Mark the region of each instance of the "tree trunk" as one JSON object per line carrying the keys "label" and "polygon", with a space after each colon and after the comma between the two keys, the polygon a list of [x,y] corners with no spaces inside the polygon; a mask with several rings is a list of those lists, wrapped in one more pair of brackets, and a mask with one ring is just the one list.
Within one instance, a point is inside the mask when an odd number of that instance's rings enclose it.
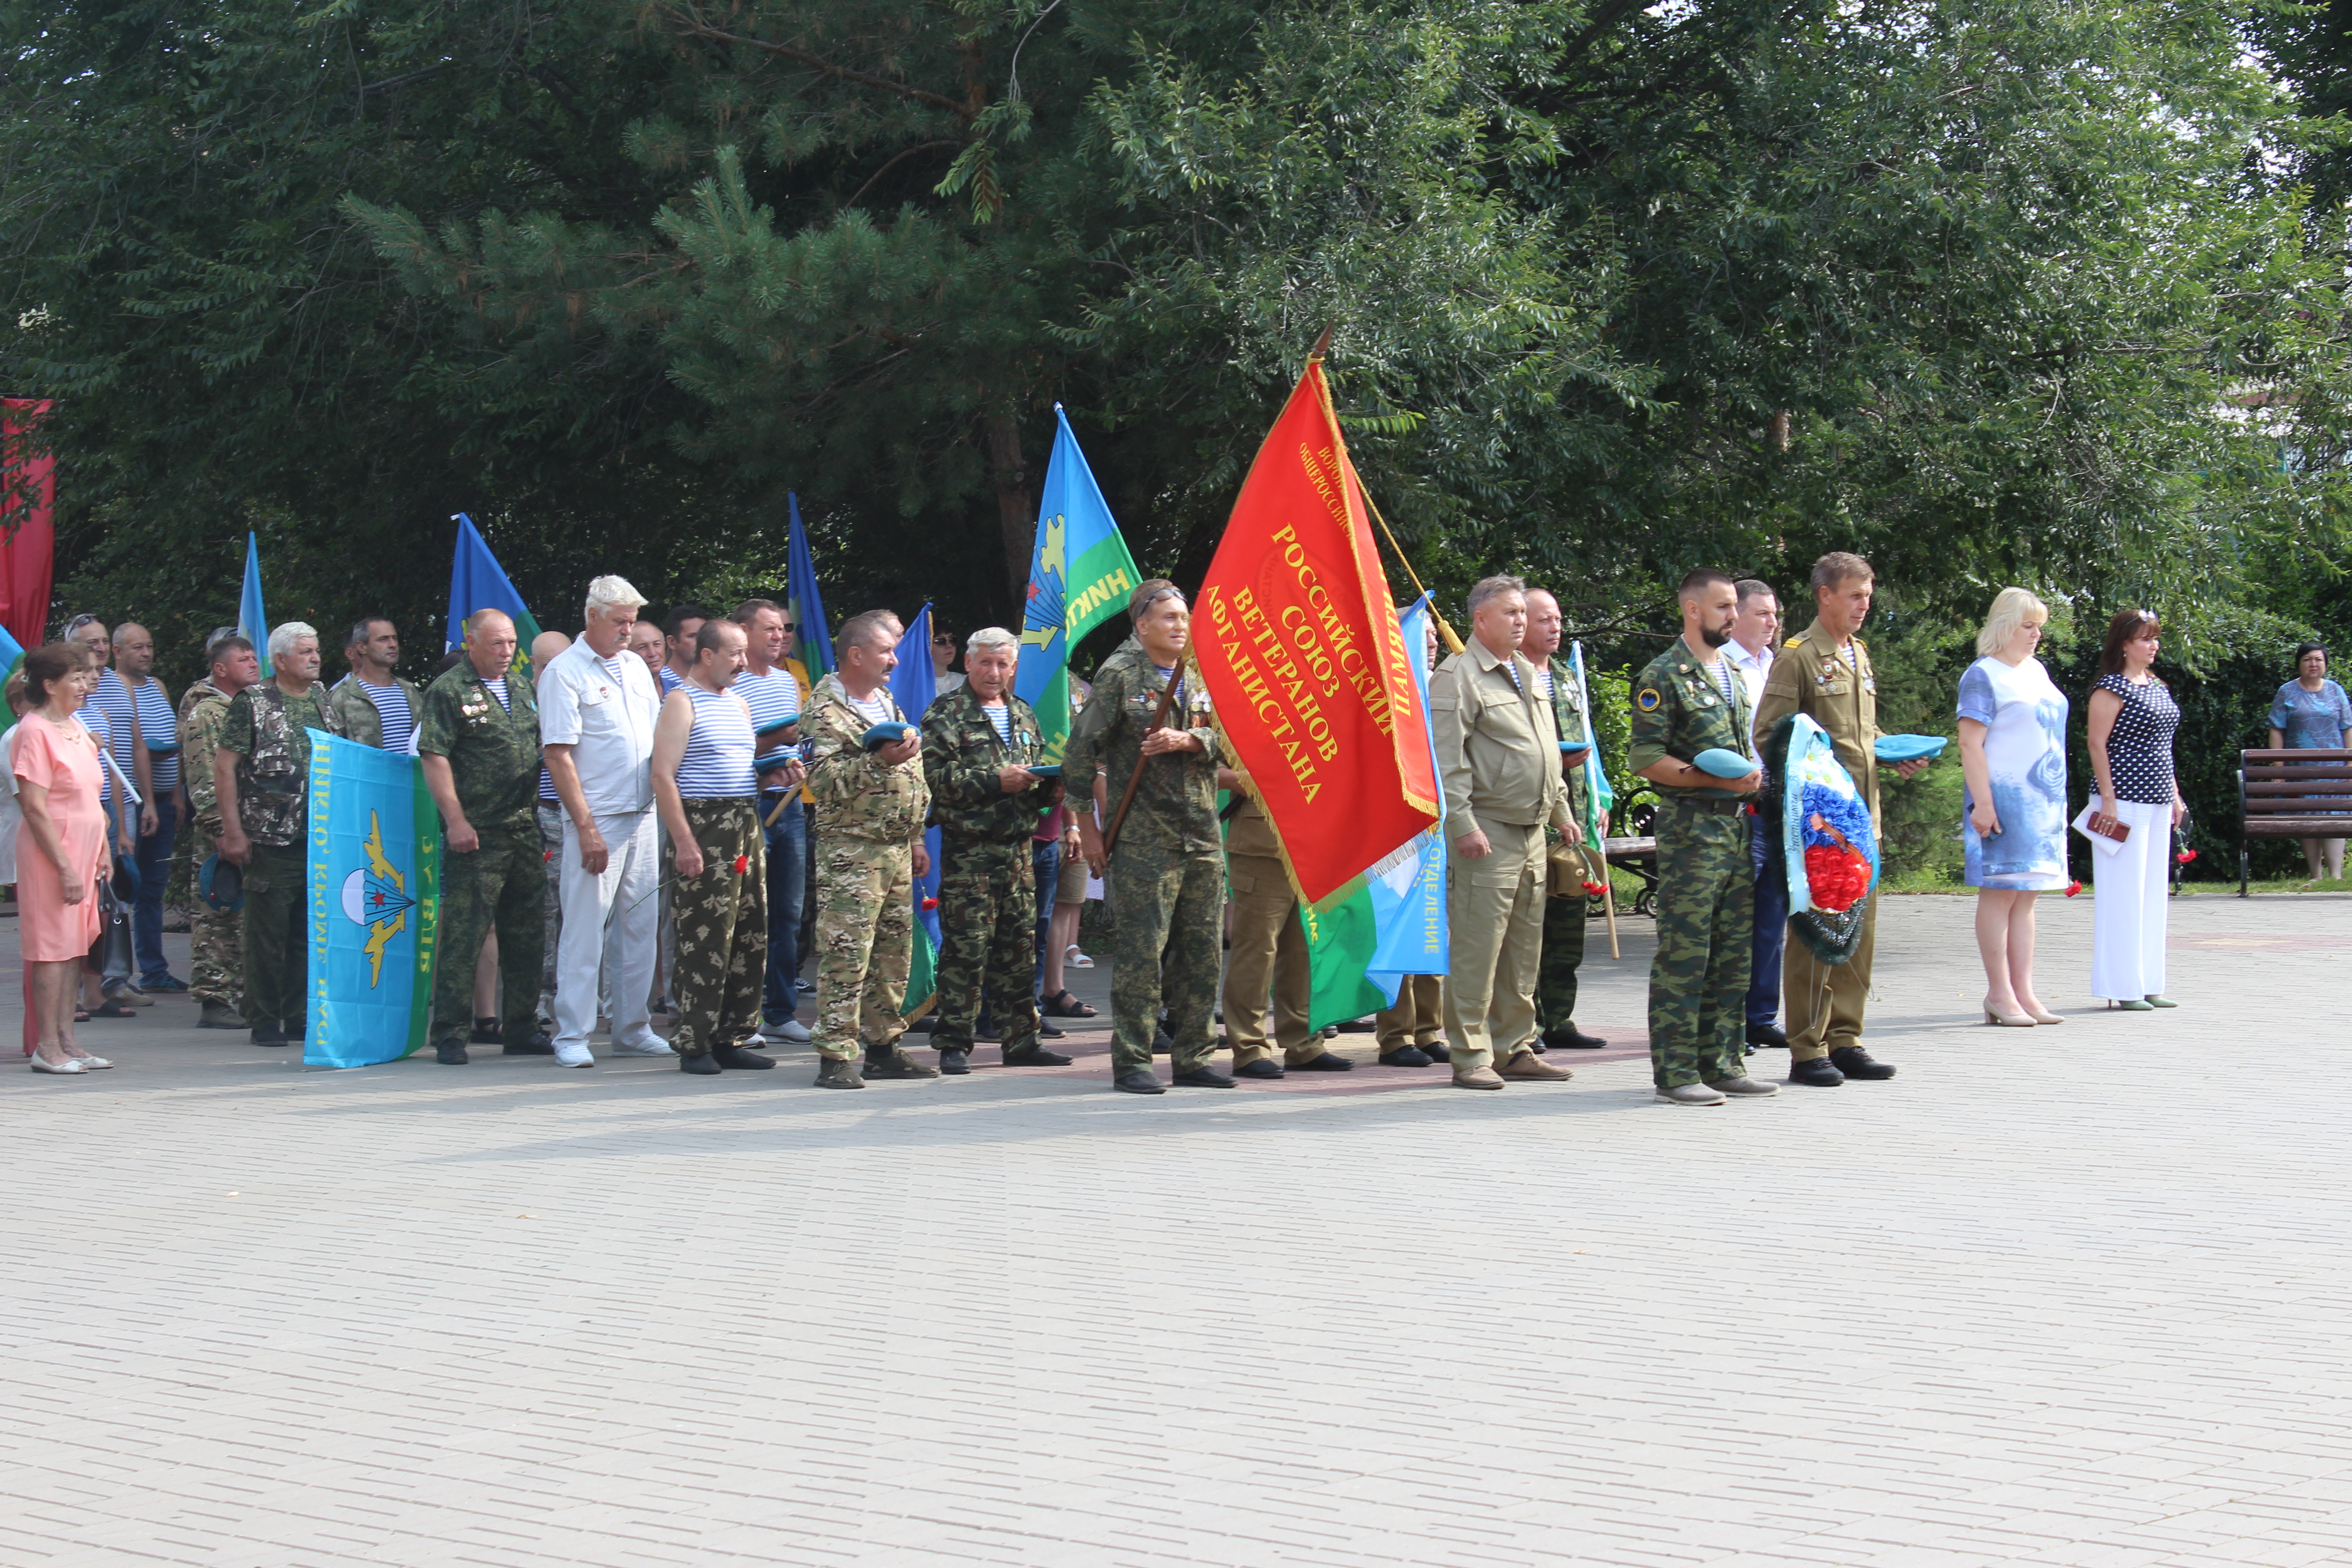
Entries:
{"label": "tree trunk", "polygon": [[[1008,595],[1003,602],[1016,611],[1024,605],[1033,550],[1036,509],[1028,483],[1016,420],[1008,415],[989,416],[985,424],[986,445],[998,502],[1001,532],[1005,552]],[[1018,619],[1007,619],[1004,624],[1018,628]]]}

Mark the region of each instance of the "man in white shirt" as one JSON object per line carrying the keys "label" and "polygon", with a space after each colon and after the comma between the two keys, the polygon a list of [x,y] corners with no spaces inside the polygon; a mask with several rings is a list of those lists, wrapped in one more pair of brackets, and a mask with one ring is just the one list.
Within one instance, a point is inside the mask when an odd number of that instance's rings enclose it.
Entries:
{"label": "man in white shirt", "polygon": [[560,895],[562,914],[557,963],[555,1055],[561,1066],[592,1066],[588,1037],[597,1018],[600,966],[610,964],[611,1036],[616,1056],[667,1057],[673,1052],[651,1029],[649,1002],[656,952],[658,842],[650,774],[654,733],[661,699],[646,665],[625,651],[644,599],[623,577],[606,575],[590,583],[582,637],[547,664],[539,687],[544,763],[564,812]]}
{"label": "man in white shirt", "polygon": [[[1750,818],[1751,858],[1756,873],[1750,984],[1745,1001],[1745,1042],[1748,1047],[1786,1048],[1787,1037],[1777,1023],[1788,912],[1786,871],[1778,823],[1759,816]],[[1780,604],[1770,585],[1758,579],[1737,582],[1738,612],[1721,656],[1745,686],[1751,714],[1751,741],[1758,741],[1752,716],[1761,699],[1777,648],[1782,622]]]}

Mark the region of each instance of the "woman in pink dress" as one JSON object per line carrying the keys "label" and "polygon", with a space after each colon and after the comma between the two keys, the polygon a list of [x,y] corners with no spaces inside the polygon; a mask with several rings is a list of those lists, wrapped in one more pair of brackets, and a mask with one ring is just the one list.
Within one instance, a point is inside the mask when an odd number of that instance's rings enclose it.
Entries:
{"label": "woman in pink dress", "polygon": [[100,932],[97,882],[111,873],[100,795],[102,774],[96,740],[74,717],[96,684],[96,671],[86,651],[78,644],[52,643],[27,653],[24,668],[32,710],[23,721],[13,763],[23,813],[16,881],[22,949],[37,1032],[32,1071],[63,1075],[79,1074],[111,1065],[82,1049],[74,1037],[75,996],[84,958]]}

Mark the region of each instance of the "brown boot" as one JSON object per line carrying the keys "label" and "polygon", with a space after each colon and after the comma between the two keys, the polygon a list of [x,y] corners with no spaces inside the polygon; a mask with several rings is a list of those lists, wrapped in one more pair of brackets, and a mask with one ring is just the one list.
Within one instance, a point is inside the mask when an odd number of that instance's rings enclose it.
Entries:
{"label": "brown boot", "polygon": [[1569,1069],[1549,1064],[1531,1050],[1523,1048],[1499,1068],[1500,1076],[1507,1079],[1542,1081],[1563,1081],[1572,1078],[1572,1073]]}

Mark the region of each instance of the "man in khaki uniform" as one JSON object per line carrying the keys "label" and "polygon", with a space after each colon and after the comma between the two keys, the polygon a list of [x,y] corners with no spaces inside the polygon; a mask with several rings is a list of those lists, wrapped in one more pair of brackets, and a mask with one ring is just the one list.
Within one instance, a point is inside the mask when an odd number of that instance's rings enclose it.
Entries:
{"label": "man in khaki uniform", "polygon": [[1556,722],[1529,663],[1517,653],[1527,624],[1526,584],[1515,576],[1492,576],[1475,584],[1467,602],[1474,633],[1464,651],[1446,659],[1431,684],[1431,703],[1450,841],[1447,907],[1452,957],[1444,1009],[1454,1086],[1499,1090],[1507,1079],[1564,1081],[1570,1072],[1546,1063],[1530,1047],[1538,1031],[1535,1002],[1548,878],[1546,826],[1564,834],[1569,826],[1569,799],[1559,767]]}
{"label": "man in khaki uniform", "polygon": [[[1859,555],[1835,551],[1817,560],[1810,576],[1817,605],[1816,619],[1805,631],[1787,640],[1769,671],[1754,725],[1759,740],[1792,712],[1804,712],[1831,736],[1836,754],[1870,807],[1874,826],[1880,820],[1879,771],[1873,748],[1880,734],[1875,713],[1875,682],[1866,648],[1856,634],[1867,619],[1874,585],[1874,569]],[[1853,957],[1842,965],[1824,964],[1801,942],[1789,942],[1783,962],[1784,1024],[1791,1054],[1790,1082],[1832,1088],[1848,1079],[1882,1079],[1895,1077],[1895,1067],[1874,1060],[1860,1043],[1874,956],[1876,891],[1865,902],[1862,931]],[[1898,764],[1896,772],[1906,780],[1927,764],[1923,761]]]}
{"label": "man in khaki uniform", "polygon": [[[1236,1075],[1277,1079],[1287,1070],[1349,1071],[1355,1063],[1323,1049],[1321,1034],[1310,1028],[1311,977],[1307,940],[1296,899],[1281,860],[1278,840],[1259,803],[1248,792],[1248,777],[1234,769],[1220,769],[1219,784],[1235,795],[1225,837],[1226,875],[1233,900],[1221,1005]],[[1274,1040],[1269,1044],[1267,1013],[1269,989],[1274,1002]],[[1280,1046],[1283,1061],[1274,1060],[1273,1046]]]}

